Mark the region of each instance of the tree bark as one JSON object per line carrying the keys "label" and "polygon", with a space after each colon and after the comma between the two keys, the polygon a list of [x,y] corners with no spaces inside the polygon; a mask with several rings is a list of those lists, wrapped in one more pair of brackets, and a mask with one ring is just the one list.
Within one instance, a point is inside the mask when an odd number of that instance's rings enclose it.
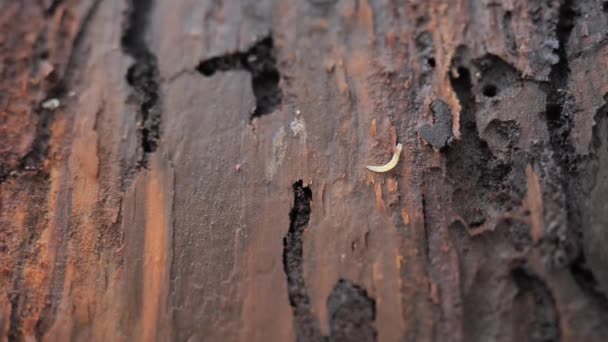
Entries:
{"label": "tree bark", "polygon": [[[599,0],[515,0],[500,2],[468,0],[284,0],[213,1],[209,0],[5,0],[0,2],[0,107],[0,341],[607,341],[608,337],[608,129],[608,2]],[[385,173],[370,172],[364,166],[386,164],[400,142],[403,147],[397,167]]]}

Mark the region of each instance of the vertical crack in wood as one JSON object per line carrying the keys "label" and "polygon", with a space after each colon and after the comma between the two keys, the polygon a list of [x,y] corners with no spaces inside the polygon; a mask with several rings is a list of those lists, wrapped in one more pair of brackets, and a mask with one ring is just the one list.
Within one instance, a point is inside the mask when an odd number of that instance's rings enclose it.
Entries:
{"label": "vertical crack in wood", "polygon": [[290,224],[289,229],[283,240],[283,260],[284,270],[287,277],[288,295],[290,304],[293,310],[296,339],[298,342],[319,341],[319,342],[324,340],[320,330],[319,323],[313,312],[310,298],[307,291],[304,277],[303,262],[303,235],[309,223],[311,212],[311,208],[312,192],[310,188],[303,186],[303,181],[300,180],[293,184],[294,204],[290,212]]}
{"label": "vertical crack in wood", "polygon": [[572,0],[564,0],[561,5],[555,33],[559,43],[556,51],[560,61],[551,68],[547,92],[545,116],[550,137],[550,146],[553,152],[553,157],[557,164],[558,181],[561,185],[564,192],[564,204],[567,215],[566,222],[563,224],[567,231],[557,237],[556,254],[565,255],[565,263],[569,264],[569,270],[580,288],[604,310],[608,310],[608,297],[599,289],[596,278],[586,263],[586,258],[583,240],[584,228],[584,205],[589,193],[583,188],[584,178],[584,158],[576,153],[572,140],[574,108],[574,100],[567,90],[571,71],[569,65],[568,41],[575,26],[576,21],[579,16],[575,6],[576,2]]}
{"label": "vertical crack in wood", "polygon": [[127,69],[126,82],[131,86],[138,105],[137,121],[140,138],[140,154],[138,162],[139,167],[147,167],[148,154],[156,151],[160,137],[160,130],[162,115],[159,82],[159,73],[156,56],[150,50],[145,39],[148,23],[148,17],[153,5],[153,0],[131,0],[124,27],[124,32],[121,40],[122,50],[136,61]]}
{"label": "vertical crack in wood", "polygon": [[[557,54],[559,57],[559,62],[552,66],[549,76],[549,87],[547,91],[546,106],[545,115],[550,136],[550,143],[556,158],[564,174],[570,173],[577,174],[575,162],[576,156],[573,146],[569,140],[572,128],[572,113],[570,113],[568,106],[569,96],[567,89],[570,72],[567,48],[568,40],[574,27],[574,21],[577,14],[574,12],[572,0],[564,0],[559,11],[559,18],[556,27],[556,35],[558,42]],[[568,186],[567,181],[563,176],[564,185]]]}
{"label": "vertical crack in wood", "polygon": [[253,94],[256,100],[256,106],[250,114],[250,119],[272,113],[281,103],[283,95],[279,84],[281,76],[276,64],[277,64],[274,49],[274,44],[272,36],[268,35],[251,46],[247,51],[243,52],[238,51],[220,56],[213,57],[200,62],[197,67],[197,71],[204,76],[208,77],[213,75],[217,72],[222,72],[238,70],[250,72],[252,80],[251,82]]}
{"label": "vertical crack in wood", "polygon": [[373,325],[376,315],[375,300],[369,296],[364,288],[347,279],[339,279],[329,296],[327,302],[330,332],[329,336],[322,335],[317,317],[314,313],[309,295],[305,283],[303,265],[303,235],[309,224],[311,211],[312,192],[309,187],[302,186],[304,181],[300,180],[293,184],[294,204],[290,212],[290,227],[283,240],[283,261],[284,269],[287,279],[288,295],[294,318],[294,326],[297,342],[313,342],[336,341],[345,342],[352,341],[371,342],[376,341],[376,330]]}

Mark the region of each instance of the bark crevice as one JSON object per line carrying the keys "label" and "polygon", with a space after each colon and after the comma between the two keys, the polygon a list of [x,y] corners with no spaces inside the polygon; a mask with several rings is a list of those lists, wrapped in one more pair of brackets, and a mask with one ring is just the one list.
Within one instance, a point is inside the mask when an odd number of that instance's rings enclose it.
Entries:
{"label": "bark crevice", "polygon": [[162,114],[157,57],[150,50],[145,39],[148,23],[148,17],[153,5],[153,0],[132,0],[126,18],[124,32],[121,40],[122,50],[136,61],[127,69],[126,80],[133,90],[133,96],[138,107],[137,122],[140,141],[138,167],[147,167],[148,154],[155,152],[159,145]]}
{"label": "bark crevice", "polygon": [[200,62],[197,67],[197,71],[203,76],[208,77],[213,75],[218,72],[234,71],[239,70],[245,71],[251,74],[252,82],[251,80],[252,90],[256,100],[256,105],[250,114],[250,119],[272,113],[281,104],[283,95],[279,84],[281,77],[277,64],[274,48],[274,42],[272,36],[268,35],[255,43],[247,51],[241,52],[239,51],[206,59]]}

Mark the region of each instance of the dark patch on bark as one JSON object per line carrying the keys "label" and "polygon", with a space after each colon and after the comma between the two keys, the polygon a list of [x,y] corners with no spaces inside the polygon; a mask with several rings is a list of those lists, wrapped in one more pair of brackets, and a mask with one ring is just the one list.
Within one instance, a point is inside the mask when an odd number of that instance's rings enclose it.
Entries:
{"label": "dark patch on bark", "polygon": [[574,148],[569,140],[572,127],[572,114],[569,109],[567,101],[569,96],[566,90],[570,71],[567,49],[567,45],[571,32],[574,27],[574,19],[576,15],[573,8],[573,2],[570,0],[565,0],[562,5],[559,12],[559,18],[556,28],[556,35],[559,43],[556,52],[559,57],[559,62],[553,66],[549,75],[549,82],[547,91],[546,108],[545,114],[550,137],[551,146],[556,155],[557,160],[564,173],[576,173],[576,166],[574,163],[576,159]]}
{"label": "dark patch on bark", "polygon": [[375,300],[369,297],[365,289],[347,279],[339,279],[328,298],[327,302],[329,321],[330,336],[329,341],[334,342],[371,342],[376,341],[377,332],[373,324],[376,315]]}
{"label": "dark patch on bark", "polygon": [[517,327],[523,330],[527,334],[531,341],[539,342],[560,341],[559,317],[554,298],[546,284],[540,278],[521,267],[517,267],[511,273],[513,279],[519,290],[515,300],[527,301],[532,307],[532,311],[526,313],[530,315],[530,320],[525,323],[529,323],[525,328]]}
{"label": "dark patch on bark", "polygon": [[[559,15],[555,30],[558,42],[554,50],[559,59],[558,63],[554,64],[549,75],[549,82],[545,85],[546,99],[545,117],[550,137],[549,142],[551,153],[538,152],[541,162],[550,166],[544,166],[544,178],[548,179],[544,197],[553,197],[559,206],[552,211],[565,211],[565,217],[560,221],[550,209],[550,203],[545,205],[545,221],[547,221],[547,236],[542,240],[541,252],[550,256],[553,266],[566,268],[586,296],[590,298],[605,313],[608,309],[608,298],[599,285],[593,269],[589,267],[585,239],[593,238],[592,229],[588,223],[587,203],[590,192],[588,174],[593,167],[594,151],[594,141],[597,133],[594,129],[590,156],[586,157],[577,154],[571,140],[574,127],[573,118],[576,112],[574,99],[567,89],[570,75],[568,44],[569,39],[579,14],[576,7],[576,2],[572,0],[563,0],[559,10]],[[588,233],[592,236],[583,236]]]}
{"label": "dark patch on bark", "polygon": [[222,72],[238,70],[250,72],[252,80],[252,88],[256,101],[256,106],[250,114],[250,119],[271,113],[281,104],[283,95],[279,85],[281,76],[276,64],[277,64],[275,55],[273,38],[269,35],[258,41],[245,52],[235,52],[207,59],[200,62],[196,68],[198,72],[204,76],[208,77],[213,75],[217,72]]}
{"label": "dark patch on bark", "polygon": [[512,168],[510,164],[506,164],[497,159],[492,153],[487,143],[479,137],[475,115],[477,108],[469,69],[465,65],[466,61],[461,60],[466,52],[462,48],[451,65],[458,71],[457,75],[450,75],[451,84],[461,104],[460,122],[461,140],[446,149],[447,165],[448,174],[453,182],[454,190],[452,197],[452,202],[456,211],[466,222],[471,229],[484,224],[493,206],[504,208],[515,202],[520,195],[510,190],[505,184]]}
{"label": "dark patch on bark", "polygon": [[424,125],[419,131],[422,138],[435,148],[439,150],[447,146],[452,136],[452,126],[453,114],[448,104],[441,100],[433,100],[430,106],[434,119],[434,125]]}
{"label": "dark patch on bark", "polygon": [[[585,171],[582,167],[582,157],[577,155],[574,147],[570,140],[573,127],[574,106],[572,96],[566,91],[570,74],[567,44],[578,16],[575,6],[575,2],[571,0],[565,0],[562,4],[559,11],[559,18],[556,28],[556,35],[559,42],[556,52],[559,57],[559,62],[553,66],[549,75],[549,81],[547,89],[546,112],[545,110],[547,126],[550,134],[550,145],[558,167],[558,177],[564,192],[567,215],[567,234],[574,237],[566,241],[558,236],[557,241],[556,253],[563,254],[566,259],[560,265],[570,265],[569,269],[575,280],[584,292],[603,308],[608,308],[608,299],[598,288],[596,278],[591,269],[587,267],[585,251],[583,247],[583,206],[589,191],[584,190],[582,177]],[[566,252],[559,253],[562,249]]]}
{"label": "dark patch on bark", "polygon": [[296,339],[299,342],[310,341],[323,341],[323,337],[320,330],[319,323],[314,314],[310,299],[307,291],[304,277],[303,262],[303,234],[308,225],[310,218],[311,210],[312,190],[308,187],[304,187],[301,179],[293,184],[294,203],[290,213],[290,226],[288,231],[283,240],[283,261],[284,269],[287,279],[289,301],[293,311]]}
{"label": "dark patch on bark", "polygon": [[573,2],[570,0],[566,0],[562,5],[559,12],[559,19],[556,28],[556,34],[559,44],[556,52],[559,57],[559,62],[553,66],[549,75],[549,82],[547,91],[546,108],[545,112],[550,138],[551,147],[556,154],[557,160],[560,166],[565,173],[576,173],[576,167],[575,163],[576,159],[574,148],[569,140],[572,127],[572,114],[568,105],[569,96],[566,90],[570,71],[567,50],[568,39],[574,26],[574,19],[576,15],[573,8]]}

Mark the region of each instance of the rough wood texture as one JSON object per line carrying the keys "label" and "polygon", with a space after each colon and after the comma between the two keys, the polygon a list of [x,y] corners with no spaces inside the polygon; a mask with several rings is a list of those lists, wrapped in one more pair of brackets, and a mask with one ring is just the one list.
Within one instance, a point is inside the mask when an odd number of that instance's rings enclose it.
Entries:
{"label": "rough wood texture", "polygon": [[[448,0],[252,0],[230,1],[194,0],[1,0],[0,7],[0,341],[606,341],[608,337],[608,116],[608,2],[599,0],[512,0],[506,1]],[[387,162],[397,141],[405,146],[396,170],[374,175],[363,167]],[[46,100],[59,99],[58,109]]]}

